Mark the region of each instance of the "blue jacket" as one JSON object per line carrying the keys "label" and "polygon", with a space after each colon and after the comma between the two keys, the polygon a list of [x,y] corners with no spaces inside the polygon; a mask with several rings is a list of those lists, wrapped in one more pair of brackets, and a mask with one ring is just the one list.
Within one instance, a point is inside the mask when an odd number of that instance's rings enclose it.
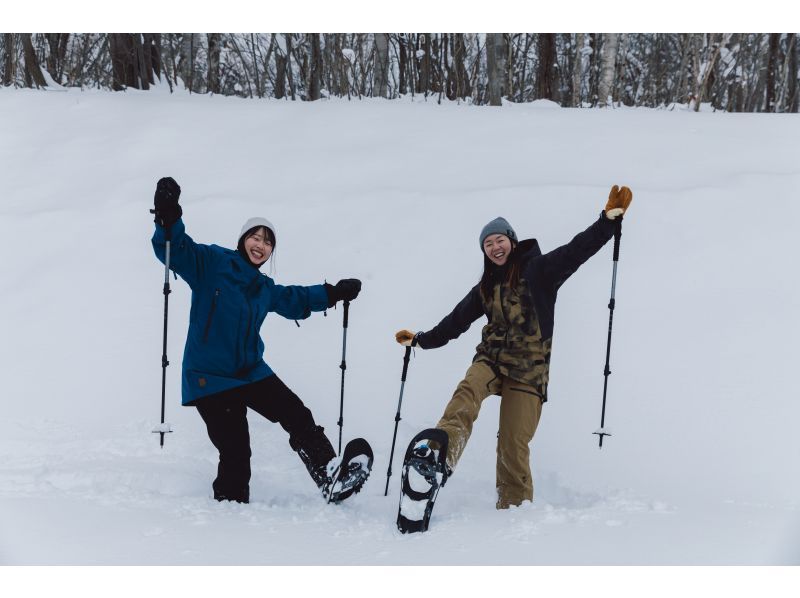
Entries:
{"label": "blue jacket", "polygon": [[[305,319],[314,311],[322,311],[328,307],[328,297],[323,285],[304,286],[281,286],[252,266],[236,251],[216,246],[195,243],[187,233],[181,219],[171,226],[170,268],[189,284],[192,291],[190,319],[182,366],[182,404],[188,405],[203,397],[260,380],[274,374],[263,358],[264,344],[258,333],[269,311],[290,319]],[[156,257],[165,264],[165,229],[156,224],[152,242]]]}

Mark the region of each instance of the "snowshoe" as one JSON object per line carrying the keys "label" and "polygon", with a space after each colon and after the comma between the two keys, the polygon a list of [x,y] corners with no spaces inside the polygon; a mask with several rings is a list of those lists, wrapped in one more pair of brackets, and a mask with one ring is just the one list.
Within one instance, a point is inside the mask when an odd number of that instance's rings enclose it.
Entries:
{"label": "snowshoe", "polygon": [[323,497],[330,503],[339,503],[354,494],[359,492],[369,476],[373,462],[373,452],[368,442],[361,437],[348,442],[341,456],[333,459],[327,466],[328,481],[322,486]]}
{"label": "snowshoe", "polygon": [[[405,454],[401,478],[401,494],[396,527],[403,533],[425,532],[428,528],[433,508],[439,489],[444,486],[450,473],[446,463],[448,440],[446,432],[438,429],[426,429],[415,436],[411,441]],[[439,448],[432,448],[432,444]]]}

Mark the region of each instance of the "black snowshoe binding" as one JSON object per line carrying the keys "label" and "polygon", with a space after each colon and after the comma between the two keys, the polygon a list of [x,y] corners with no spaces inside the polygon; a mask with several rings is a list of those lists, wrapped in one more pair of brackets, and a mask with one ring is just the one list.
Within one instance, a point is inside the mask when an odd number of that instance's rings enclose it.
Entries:
{"label": "black snowshoe binding", "polygon": [[325,466],[335,457],[336,453],[324,432],[324,428],[320,426],[314,426],[308,429],[293,433],[290,437],[289,444],[298,454],[315,484],[321,489],[329,481]]}
{"label": "black snowshoe binding", "polygon": [[[404,457],[401,479],[401,494],[397,520],[398,529],[403,533],[425,532],[428,528],[433,508],[439,489],[444,486],[450,474],[446,461],[448,438],[445,431],[437,429],[425,429],[411,440]],[[436,449],[431,448],[431,444],[436,445]]]}
{"label": "black snowshoe binding", "polygon": [[347,443],[341,456],[333,459],[327,466],[327,480],[321,487],[323,496],[330,503],[338,503],[360,491],[370,474],[373,462],[373,452],[368,442],[362,438],[357,438]]}

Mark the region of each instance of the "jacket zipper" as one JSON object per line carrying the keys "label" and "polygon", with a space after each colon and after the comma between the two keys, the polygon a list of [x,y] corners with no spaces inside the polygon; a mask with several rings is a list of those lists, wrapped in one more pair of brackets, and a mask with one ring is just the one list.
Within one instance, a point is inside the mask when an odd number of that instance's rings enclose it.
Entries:
{"label": "jacket zipper", "polygon": [[258,305],[256,305],[256,313],[253,325],[254,331],[254,358],[258,353],[258,347],[259,333],[257,323],[258,325],[258,321],[260,314],[260,310]]}
{"label": "jacket zipper", "polygon": [[204,331],[203,340],[204,343],[207,342],[211,324],[212,322],[213,316],[217,306],[218,297],[220,293],[220,289],[216,288],[211,308],[209,313]]}

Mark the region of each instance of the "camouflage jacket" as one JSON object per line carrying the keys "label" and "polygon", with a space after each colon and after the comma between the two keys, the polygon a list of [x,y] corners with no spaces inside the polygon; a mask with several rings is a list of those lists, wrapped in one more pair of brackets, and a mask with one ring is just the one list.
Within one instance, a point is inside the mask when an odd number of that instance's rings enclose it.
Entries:
{"label": "camouflage jacket", "polygon": [[521,241],[515,250],[522,252],[519,284],[514,289],[505,283],[495,283],[491,297],[485,302],[480,294],[480,284],[475,285],[447,316],[435,327],[418,335],[417,342],[424,349],[441,347],[462,334],[482,315],[487,316],[487,324],[483,327],[481,343],[477,346],[474,360],[489,363],[496,372],[535,388],[543,402],[547,400],[547,389],[556,297],[560,286],[613,236],[616,224],[601,213],[600,218],[568,243],[543,255],[535,239]]}

